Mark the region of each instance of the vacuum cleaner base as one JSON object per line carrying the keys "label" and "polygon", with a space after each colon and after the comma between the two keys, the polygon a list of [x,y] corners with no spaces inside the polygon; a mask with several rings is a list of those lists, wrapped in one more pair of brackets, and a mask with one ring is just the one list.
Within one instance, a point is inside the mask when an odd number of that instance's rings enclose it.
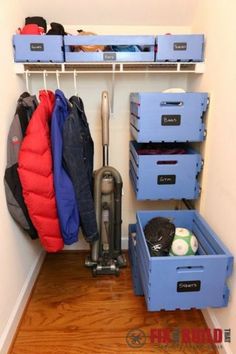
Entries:
{"label": "vacuum cleaner base", "polygon": [[88,256],[85,261],[85,266],[91,268],[92,268],[92,272],[93,276],[100,275],[114,275],[119,276],[120,272],[120,268],[126,267],[127,263],[126,259],[124,255],[119,255],[116,260],[111,259],[104,262],[103,260],[96,262],[92,261],[90,257]]}

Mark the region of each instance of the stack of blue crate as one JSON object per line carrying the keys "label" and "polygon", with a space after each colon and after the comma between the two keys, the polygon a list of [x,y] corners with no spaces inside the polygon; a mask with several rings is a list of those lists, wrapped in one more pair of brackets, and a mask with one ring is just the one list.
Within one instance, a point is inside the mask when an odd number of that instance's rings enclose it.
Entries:
{"label": "stack of blue crate", "polygon": [[[227,306],[229,297],[229,289],[227,285],[227,279],[231,275],[233,266],[233,256],[210,227],[196,210],[157,210],[153,211],[136,211],[137,223],[129,225],[129,250],[134,291],[135,295],[144,295],[148,310],[153,311]],[[203,141],[205,137],[205,127],[204,118],[209,102],[208,93],[181,92],[171,93],[153,92],[137,92],[130,95],[130,129],[134,140],[130,142],[130,177],[136,198],[142,200],[197,199],[199,195],[199,185],[197,178],[202,166],[202,159],[200,154],[191,147],[190,143]],[[144,229],[148,222],[155,217],[167,217],[178,227],[189,228],[197,238],[199,245],[197,254],[193,256],[183,256],[151,257],[144,234]],[[168,39],[170,47],[168,51],[160,38],[156,60],[197,61],[202,58],[202,54],[192,50],[190,56],[182,55],[174,56],[170,51],[174,49],[183,52],[192,45],[184,38],[180,37],[164,36],[163,41]],[[197,42],[200,38],[194,38]]]}
{"label": "stack of blue crate", "polygon": [[130,126],[131,132],[136,141],[130,141],[130,173],[131,179],[136,196],[138,200],[179,199],[196,199],[199,195],[199,186],[197,178],[202,166],[202,160],[201,155],[186,143],[203,141],[205,133],[204,117],[208,104],[208,93],[167,93],[155,92],[153,93],[143,92],[131,93],[130,98]]}

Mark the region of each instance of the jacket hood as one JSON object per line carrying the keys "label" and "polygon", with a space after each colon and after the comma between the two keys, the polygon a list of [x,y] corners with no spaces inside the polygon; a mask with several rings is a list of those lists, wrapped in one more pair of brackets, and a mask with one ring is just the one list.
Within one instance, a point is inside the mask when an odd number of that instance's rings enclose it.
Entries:
{"label": "jacket hood", "polygon": [[17,103],[22,105],[27,108],[33,108],[31,109],[35,110],[38,104],[38,101],[36,96],[35,95],[31,95],[27,92],[25,92],[21,94],[17,102]]}
{"label": "jacket hood", "polygon": [[68,101],[65,96],[63,92],[61,90],[57,89],[55,92],[55,97],[57,106],[61,108],[65,111],[69,113],[69,106]]}

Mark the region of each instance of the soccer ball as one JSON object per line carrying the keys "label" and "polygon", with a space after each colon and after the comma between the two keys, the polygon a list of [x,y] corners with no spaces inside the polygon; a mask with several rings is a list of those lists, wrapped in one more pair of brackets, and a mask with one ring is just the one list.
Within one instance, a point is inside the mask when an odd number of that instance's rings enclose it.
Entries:
{"label": "soccer ball", "polygon": [[174,239],[171,246],[170,255],[175,256],[188,256],[193,255],[197,252],[198,246],[198,242],[196,236],[189,230],[185,228],[176,228],[175,233]]}

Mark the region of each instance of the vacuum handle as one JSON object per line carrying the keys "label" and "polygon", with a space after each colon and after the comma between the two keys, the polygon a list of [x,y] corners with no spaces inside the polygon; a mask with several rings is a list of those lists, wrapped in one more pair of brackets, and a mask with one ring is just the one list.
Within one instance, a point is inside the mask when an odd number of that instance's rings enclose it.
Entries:
{"label": "vacuum handle", "polygon": [[107,145],[108,147],[109,143],[109,123],[110,113],[108,92],[103,90],[102,94],[101,114],[102,124],[102,144],[103,146]]}

